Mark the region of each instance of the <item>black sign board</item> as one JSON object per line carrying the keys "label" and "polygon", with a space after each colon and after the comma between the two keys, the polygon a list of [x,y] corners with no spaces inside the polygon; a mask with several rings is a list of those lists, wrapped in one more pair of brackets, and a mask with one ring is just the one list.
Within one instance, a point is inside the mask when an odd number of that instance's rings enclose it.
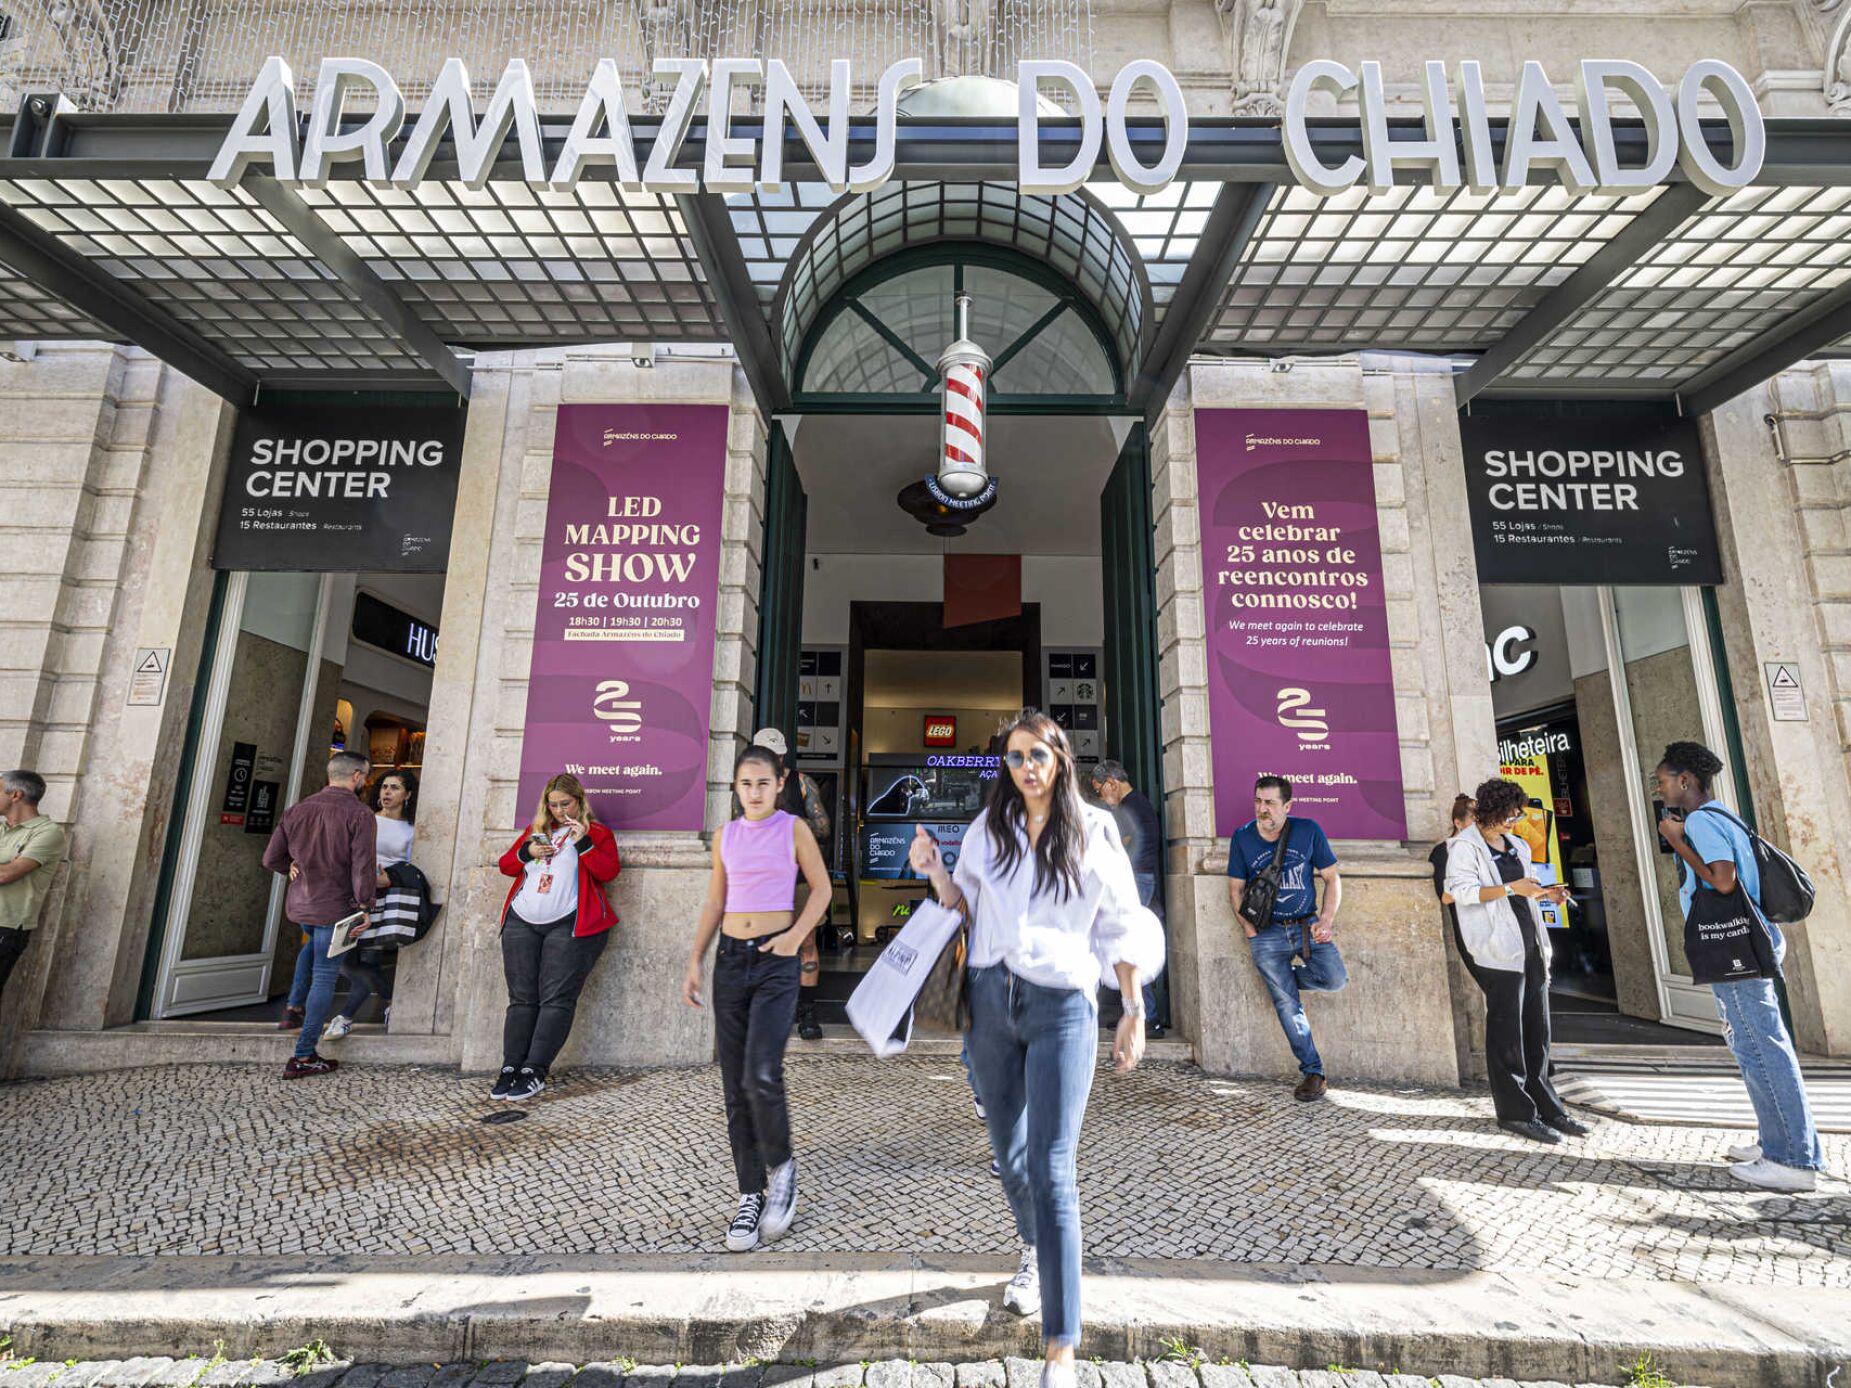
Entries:
{"label": "black sign board", "polygon": [[1461,428],[1479,582],[1497,584],[1706,585],[1723,581],[1709,490],[1695,424],[1683,419],[1594,418],[1570,419],[1493,415],[1463,417]]}
{"label": "black sign board", "polygon": [[249,809],[245,819],[244,830],[247,834],[269,834],[275,827],[277,803],[280,795],[280,782],[264,780],[252,782]]}
{"label": "black sign board", "polygon": [[355,639],[427,666],[434,666],[437,646],[437,629],[406,612],[365,592],[356,592],[351,632]]}
{"label": "black sign board", "polygon": [[221,809],[221,824],[242,825],[251,803],[251,789],[257,749],[254,744],[234,742]]}
{"label": "black sign board", "polygon": [[466,411],[449,405],[348,408],[289,405],[246,409],[238,419],[213,558],[218,569],[314,572],[442,572],[447,565]]}

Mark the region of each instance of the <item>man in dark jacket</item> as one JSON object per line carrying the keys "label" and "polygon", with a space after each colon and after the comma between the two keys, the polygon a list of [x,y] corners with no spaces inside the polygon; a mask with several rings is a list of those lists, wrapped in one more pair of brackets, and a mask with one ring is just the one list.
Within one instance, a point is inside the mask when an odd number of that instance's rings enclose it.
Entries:
{"label": "man in dark jacket", "polygon": [[[1118,825],[1124,846],[1132,864],[1141,903],[1163,917],[1157,891],[1161,851],[1161,827],[1157,811],[1148,797],[1134,788],[1125,767],[1114,759],[1098,762],[1090,776],[1095,797],[1110,809]],[[1143,988],[1146,1011],[1147,1035],[1159,1039],[1167,1030],[1159,1015],[1157,992],[1148,981]]]}
{"label": "man in dark jacket", "polygon": [[296,1078],[333,1072],[339,1063],[317,1055],[316,1047],[331,1012],[340,974],[340,957],[327,957],[337,923],[356,912],[370,909],[377,891],[376,820],[359,796],[369,778],[370,762],[363,754],[342,751],[329,759],[327,788],[295,804],[283,814],[265,850],[263,862],[268,871],[290,878],[285,901],[286,917],[310,937],[303,948],[313,952],[314,966],[302,1029],[284,1078]]}

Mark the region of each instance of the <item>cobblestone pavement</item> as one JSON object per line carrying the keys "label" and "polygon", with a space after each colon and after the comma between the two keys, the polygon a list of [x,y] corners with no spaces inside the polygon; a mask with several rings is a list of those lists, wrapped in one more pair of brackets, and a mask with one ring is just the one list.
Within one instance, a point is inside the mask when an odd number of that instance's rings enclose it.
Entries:
{"label": "cobblestone pavement", "polygon": [[[719,1252],[734,1198],[716,1070],[564,1073],[535,1104],[518,1109],[486,1099],[487,1082],[432,1068],[352,1066],[330,1078],[284,1083],[269,1066],[157,1067],[0,1086],[0,1128],[7,1136],[9,1178],[0,1184],[0,1254],[204,1255]],[[1739,1130],[1629,1125],[1596,1117],[1592,1137],[1550,1150],[1498,1133],[1483,1095],[1344,1086],[1318,1106],[1293,1103],[1284,1081],[1210,1079],[1186,1064],[1152,1062],[1130,1076],[1099,1073],[1079,1161],[1089,1256],[1656,1278],[1701,1283],[1851,1286],[1851,1198],[1840,1181],[1813,1197],[1774,1196],[1736,1185],[1718,1158]],[[798,1223],[780,1250],[817,1253],[906,1251],[1009,1256],[1014,1233],[955,1059],[819,1057],[794,1061],[788,1069],[803,1199]],[[1851,1137],[1826,1138],[1828,1161],[1839,1172],[1851,1161]],[[502,1126],[479,1121],[510,1110],[526,1117]]]}
{"label": "cobblestone pavement", "polygon": [[[0,1361],[0,1384],[8,1388],[315,1388],[603,1388],[1039,1388],[1039,1364],[1021,1359],[950,1364],[891,1360],[824,1368],[782,1364],[690,1366],[644,1365],[618,1360],[585,1365],[507,1361],[408,1365],[331,1363],[316,1366],[260,1359],[232,1361],[196,1356],[189,1358],[148,1357],[114,1361]],[[1138,1363],[1082,1362],[1076,1365],[1077,1388],[1572,1388],[1558,1383],[1446,1376],[1430,1377],[1333,1365],[1324,1370],[1298,1370],[1244,1364],[1189,1362],[1181,1358]],[[1616,1366],[1614,1381],[1622,1383],[1624,1366]],[[1587,1383],[1573,1388],[1608,1388]]]}

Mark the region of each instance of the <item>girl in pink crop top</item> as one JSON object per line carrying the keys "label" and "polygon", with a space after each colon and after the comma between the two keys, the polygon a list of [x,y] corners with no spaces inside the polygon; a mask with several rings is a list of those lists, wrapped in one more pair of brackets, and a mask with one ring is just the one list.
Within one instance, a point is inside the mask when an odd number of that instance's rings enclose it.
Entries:
{"label": "girl in pink crop top", "polygon": [[[783,1052],[795,1022],[800,982],[799,952],[827,910],[832,891],[819,846],[807,823],[775,807],[784,776],[775,754],[754,744],[736,762],[732,786],[744,812],[713,837],[711,877],[684,976],[683,995],[689,1006],[701,1008],[704,964],[717,935],[712,982],[712,1006],[730,1140],[740,1195],[725,1240],[730,1251],[746,1251],[781,1237],[790,1228],[796,1209],[796,1174],[783,1076]],[[801,913],[794,910],[795,885],[800,871],[810,890]]]}

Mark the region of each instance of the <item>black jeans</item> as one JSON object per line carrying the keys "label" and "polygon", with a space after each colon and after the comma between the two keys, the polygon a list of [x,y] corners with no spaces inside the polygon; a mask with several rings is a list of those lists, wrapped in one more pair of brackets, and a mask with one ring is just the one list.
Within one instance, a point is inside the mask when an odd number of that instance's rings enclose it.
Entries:
{"label": "black jeans", "polygon": [[759,941],[720,936],[712,989],[717,1046],[722,1075],[729,1137],[740,1193],[756,1193],[765,1189],[768,1169],[791,1159],[790,1121],[784,1083],[783,1056],[795,1018],[801,976],[799,958],[778,956]]}
{"label": "black jeans", "polygon": [[607,942],[608,931],[585,937],[575,937],[575,915],[543,926],[532,926],[510,908],[500,936],[509,1000],[504,1027],[504,1065],[532,1068],[545,1075],[566,1040],[573,1021],[580,992]]}
{"label": "black jeans", "polygon": [[388,1009],[393,999],[393,983],[386,973],[388,965],[395,962],[387,951],[363,946],[353,951],[343,970],[350,980],[350,989],[339,1011],[351,1021],[358,1021],[360,1012],[373,995],[377,994]]}
{"label": "black jeans", "polygon": [[1475,963],[1459,935],[1455,917],[1454,930],[1462,959],[1486,998],[1486,1053],[1488,1077],[1499,1122],[1548,1121],[1566,1116],[1566,1109],[1549,1079],[1551,1031],[1547,971],[1533,923],[1520,921],[1526,950],[1522,972],[1484,968]]}
{"label": "black jeans", "polygon": [[7,980],[30,940],[30,931],[14,928],[0,928],[0,990],[4,990]]}

